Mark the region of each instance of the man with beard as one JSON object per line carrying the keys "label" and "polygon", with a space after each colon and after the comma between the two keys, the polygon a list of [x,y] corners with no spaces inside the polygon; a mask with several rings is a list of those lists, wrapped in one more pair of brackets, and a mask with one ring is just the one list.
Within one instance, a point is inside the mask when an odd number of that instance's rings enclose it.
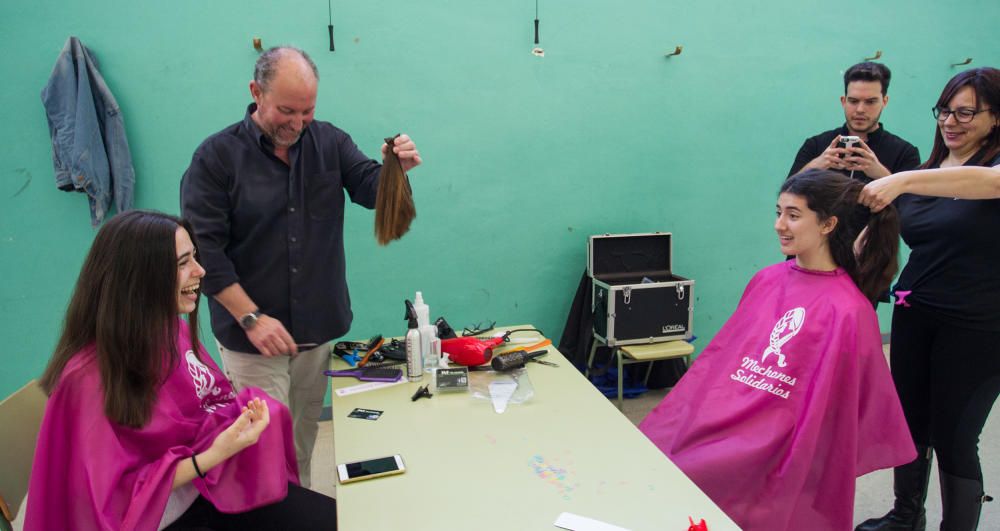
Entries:
{"label": "man with beard", "polygon": [[[838,171],[866,183],[893,173],[912,169],[920,164],[918,149],[899,137],[885,130],[879,120],[881,114],[888,101],[887,92],[891,76],[890,70],[883,64],[872,62],[863,62],[850,67],[844,74],[845,94],[840,99],[844,111],[846,123],[841,127],[824,132],[807,139],[801,147],[789,172],[789,177],[808,169],[830,169]],[[849,147],[837,146],[843,136],[858,136],[861,142]]]}
{"label": "man with beard", "polygon": [[[207,271],[200,288],[208,297],[213,332],[218,342],[225,371],[238,389],[254,385],[289,406],[293,418],[296,452],[302,486],[310,486],[310,462],[326,389],[325,370],[330,352],[328,342],[348,332],[353,317],[346,282],[343,237],[345,189],[352,201],[371,210],[375,202],[380,164],[362,153],[348,134],[329,123],[313,120],[319,82],[316,66],[302,49],[279,47],[265,51],[258,60],[249,86],[253,102],[248,106],[244,119],[207,138],[197,149],[180,185],[181,210],[194,227],[200,261]],[[394,150],[405,172],[422,163],[415,146],[407,135],[399,135],[388,149]]]}

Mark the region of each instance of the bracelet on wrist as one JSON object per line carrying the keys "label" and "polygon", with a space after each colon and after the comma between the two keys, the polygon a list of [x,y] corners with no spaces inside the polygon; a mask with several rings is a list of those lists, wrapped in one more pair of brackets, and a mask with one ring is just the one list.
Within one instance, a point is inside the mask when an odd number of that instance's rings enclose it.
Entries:
{"label": "bracelet on wrist", "polygon": [[191,455],[191,461],[194,467],[196,473],[199,478],[205,479],[206,475],[202,472],[196,460],[195,455]]}

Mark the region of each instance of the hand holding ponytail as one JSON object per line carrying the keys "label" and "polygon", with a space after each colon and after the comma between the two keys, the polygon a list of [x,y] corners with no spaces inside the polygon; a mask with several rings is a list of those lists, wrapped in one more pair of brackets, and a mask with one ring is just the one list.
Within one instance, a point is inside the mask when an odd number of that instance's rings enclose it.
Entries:
{"label": "hand holding ponytail", "polygon": [[[890,205],[872,214],[862,203],[862,183],[837,172],[826,170],[808,170],[788,178],[780,189],[782,193],[791,193],[804,198],[810,209],[816,212],[821,221],[836,215],[838,222],[833,231],[827,236],[830,252],[834,262],[845,270],[864,295],[874,303],[888,288],[898,269],[899,232],[900,228],[898,215],[894,207]],[[862,227],[865,218],[868,222]]]}

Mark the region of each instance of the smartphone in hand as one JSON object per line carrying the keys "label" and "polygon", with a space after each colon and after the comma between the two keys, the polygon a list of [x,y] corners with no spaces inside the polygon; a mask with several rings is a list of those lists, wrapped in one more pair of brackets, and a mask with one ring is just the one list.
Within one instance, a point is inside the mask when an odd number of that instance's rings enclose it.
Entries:
{"label": "smartphone in hand", "polygon": [[[861,139],[857,136],[849,135],[847,136],[841,136],[841,137],[837,144],[837,148],[850,148],[860,143]],[[838,156],[843,159],[845,156],[843,153]]]}

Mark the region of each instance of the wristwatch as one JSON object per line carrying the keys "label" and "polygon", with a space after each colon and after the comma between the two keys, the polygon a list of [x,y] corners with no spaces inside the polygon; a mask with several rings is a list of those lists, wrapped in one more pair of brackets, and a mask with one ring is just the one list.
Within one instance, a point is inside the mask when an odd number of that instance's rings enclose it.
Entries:
{"label": "wristwatch", "polygon": [[240,317],[238,321],[241,328],[245,330],[249,330],[253,328],[257,323],[259,319],[263,314],[259,310],[255,310]]}

